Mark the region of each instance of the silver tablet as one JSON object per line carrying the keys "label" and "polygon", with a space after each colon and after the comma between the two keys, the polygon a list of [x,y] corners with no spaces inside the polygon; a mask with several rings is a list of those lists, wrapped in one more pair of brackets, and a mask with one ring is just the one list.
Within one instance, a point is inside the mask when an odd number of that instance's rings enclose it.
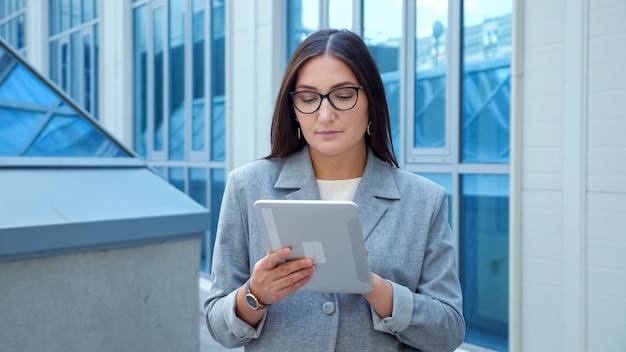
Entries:
{"label": "silver tablet", "polygon": [[284,247],[292,247],[292,253],[289,259],[312,258],[317,267],[312,280],[300,289],[306,291],[344,293],[366,293],[372,291],[372,286],[363,235],[360,224],[357,205],[350,201],[288,200],[259,200],[254,203],[255,214],[261,230],[266,251],[272,252]]}

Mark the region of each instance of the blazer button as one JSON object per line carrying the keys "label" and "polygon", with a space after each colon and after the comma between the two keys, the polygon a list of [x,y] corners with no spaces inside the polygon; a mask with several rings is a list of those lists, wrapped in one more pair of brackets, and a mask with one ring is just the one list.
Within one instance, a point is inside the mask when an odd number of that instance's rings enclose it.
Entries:
{"label": "blazer button", "polygon": [[335,306],[334,303],[330,302],[325,302],[323,306],[323,312],[328,315],[333,314],[335,310]]}

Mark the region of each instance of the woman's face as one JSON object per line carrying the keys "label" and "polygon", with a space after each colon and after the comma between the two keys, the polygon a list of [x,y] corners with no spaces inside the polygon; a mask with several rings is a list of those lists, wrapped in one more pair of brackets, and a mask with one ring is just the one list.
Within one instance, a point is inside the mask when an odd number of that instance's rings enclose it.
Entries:
{"label": "woman's face", "polygon": [[[344,111],[335,109],[325,97],[318,110],[309,114],[304,114],[296,108],[294,109],[302,131],[302,135],[310,146],[311,153],[318,153],[325,156],[341,156],[348,157],[362,155],[365,148],[364,136],[368,125],[368,103],[366,95],[362,90],[340,89],[331,94],[331,99],[337,107],[344,108],[350,105],[351,94],[358,94],[356,105],[351,109]],[[327,55],[323,55],[311,59],[301,67],[296,82],[295,92],[310,91],[324,95],[337,88],[346,87],[360,87],[361,84],[347,65],[337,58]],[[320,96],[303,94],[293,98],[298,99],[300,104],[311,104],[314,109],[317,105],[312,101]]]}

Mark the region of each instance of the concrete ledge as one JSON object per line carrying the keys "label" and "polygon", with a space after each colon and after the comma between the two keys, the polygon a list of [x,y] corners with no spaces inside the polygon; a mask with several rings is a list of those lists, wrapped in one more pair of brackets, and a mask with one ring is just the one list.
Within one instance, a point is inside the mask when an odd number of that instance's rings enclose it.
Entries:
{"label": "concrete ledge", "polygon": [[201,240],[195,239],[128,248],[59,256],[37,259],[0,263],[0,302],[2,318],[0,322],[0,351],[60,351],[199,351],[198,320],[198,284]]}

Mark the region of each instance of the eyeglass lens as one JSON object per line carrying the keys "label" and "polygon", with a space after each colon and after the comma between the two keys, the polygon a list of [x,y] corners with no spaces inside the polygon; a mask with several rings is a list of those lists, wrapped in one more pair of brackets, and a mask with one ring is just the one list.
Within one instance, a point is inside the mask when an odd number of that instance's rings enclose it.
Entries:
{"label": "eyeglass lens", "polygon": [[329,102],[335,109],[343,111],[352,109],[356,105],[358,98],[358,93],[359,87],[341,87],[330,91],[326,96],[312,91],[306,91],[296,92],[292,94],[293,103],[299,111],[306,114],[315,112],[320,108],[323,98],[328,98]]}

